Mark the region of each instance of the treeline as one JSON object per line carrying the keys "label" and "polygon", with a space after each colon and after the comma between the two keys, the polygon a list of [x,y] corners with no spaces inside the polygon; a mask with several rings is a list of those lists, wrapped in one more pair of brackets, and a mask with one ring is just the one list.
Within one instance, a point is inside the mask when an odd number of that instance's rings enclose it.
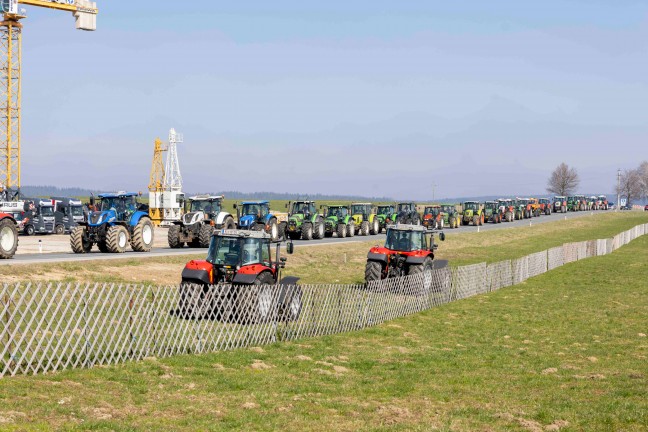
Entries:
{"label": "treeline", "polygon": [[[279,200],[283,201],[300,199],[305,200],[328,201],[371,201],[382,202],[393,201],[393,199],[388,197],[377,197],[355,196],[340,195],[318,194],[302,194],[288,193],[266,192],[254,192],[248,193],[236,191],[222,191],[214,193],[216,195],[224,195],[226,198],[243,200],[247,199],[251,200],[256,199]],[[186,193],[187,196],[209,193],[210,194],[214,192],[204,192]]]}
{"label": "treeline", "polygon": [[85,197],[90,196],[93,192],[95,196],[102,191],[73,187],[60,188],[55,186],[23,186],[21,189],[21,195],[27,197],[44,197],[55,196],[78,197]]}

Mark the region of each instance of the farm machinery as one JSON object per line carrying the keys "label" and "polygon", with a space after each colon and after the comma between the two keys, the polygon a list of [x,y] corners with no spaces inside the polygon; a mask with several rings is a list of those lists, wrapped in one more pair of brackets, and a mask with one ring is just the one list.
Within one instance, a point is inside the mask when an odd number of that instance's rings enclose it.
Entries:
{"label": "farm machinery", "polygon": [[516,213],[514,218],[517,220],[527,219],[533,217],[533,210],[531,204],[528,199],[519,198],[515,200]]}
{"label": "farm machinery", "polygon": [[479,202],[475,201],[467,201],[462,204],[462,225],[469,225],[471,222],[474,226],[483,225],[484,221],[484,215],[483,208]]}
{"label": "farm machinery", "polygon": [[421,225],[421,219],[419,214],[417,210],[416,204],[412,202],[405,202],[397,204],[397,210],[396,223],[406,224]]}
{"label": "farm machinery", "polygon": [[394,205],[378,205],[376,212],[376,217],[379,223],[379,234],[385,229],[388,224],[395,222],[396,216],[396,209]]}
{"label": "farm machinery", "polygon": [[0,259],[9,259],[14,256],[18,246],[18,231],[17,222],[13,214],[14,209],[17,209],[17,202],[0,202]]}
{"label": "farm machinery", "polygon": [[563,196],[554,196],[553,201],[553,212],[559,213],[566,213],[568,209],[568,201],[567,197]]}
{"label": "farm machinery", "polygon": [[321,210],[323,207],[325,217],[324,221],[325,229],[325,237],[331,237],[335,233],[338,238],[345,238],[347,235],[351,237],[355,235],[355,223],[349,211],[349,207],[345,205],[331,205],[329,206],[320,206]]}
{"label": "farm machinery", "polygon": [[499,202],[495,201],[485,201],[483,213],[485,223],[486,222],[491,222],[495,224],[501,223],[505,215],[501,212],[502,207],[500,206]]}
{"label": "farm machinery", "polygon": [[540,217],[543,211],[542,206],[536,198],[529,198],[528,201],[531,208],[532,217]]}
{"label": "farm machinery", "polygon": [[499,199],[498,202],[500,207],[500,211],[503,216],[503,221],[509,222],[513,222],[515,220],[516,210],[513,200],[509,199]]}
{"label": "farm machinery", "polygon": [[305,240],[320,239],[325,237],[325,227],[323,217],[317,211],[316,205],[314,201],[291,201],[285,205],[289,210],[288,219],[284,231],[290,239],[301,239]]}
{"label": "farm machinery", "polygon": [[[388,226],[384,246],[371,248],[368,254],[365,271],[365,279],[367,283],[384,279],[409,275],[419,274],[433,269],[434,251],[438,248],[434,241],[434,232],[420,225],[402,224],[396,224]],[[445,235],[441,232],[439,236],[440,240],[445,240]]]}
{"label": "farm machinery", "polygon": [[[213,233],[206,260],[191,260],[184,267],[181,277],[179,306],[173,313],[181,318],[188,319],[211,319],[242,324],[260,323],[277,320],[292,321],[298,318],[302,308],[302,291],[296,284],[297,278],[287,278],[281,281],[281,271],[285,266],[286,258],[280,256],[280,243],[272,240],[271,235],[264,231],[224,229]],[[293,244],[289,243],[286,250],[290,255],[293,251]],[[272,244],[276,245],[273,260],[272,253]]]}
{"label": "farm machinery", "polygon": [[85,219],[82,202],[71,198],[63,197],[51,197],[51,201],[54,206],[54,215],[55,219],[54,234],[63,234],[67,232],[71,232],[78,224],[79,222],[83,222]]}
{"label": "farm machinery", "polygon": [[443,224],[448,227],[452,229],[459,228],[461,221],[461,216],[457,210],[456,205],[452,204],[441,204],[441,211],[443,219]]}
{"label": "farm machinery", "polygon": [[600,195],[598,196],[599,208],[601,210],[608,210],[609,208],[609,203],[606,195]]}
{"label": "farm machinery", "polygon": [[375,235],[380,232],[380,224],[374,211],[374,208],[371,203],[352,203],[350,207],[355,227],[355,234],[366,236],[370,234]]}
{"label": "farm machinery", "polygon": [[172,221],[168,233],[168,243],[170,248],[181,248],[186,244],[192,247],[200,247],[205,248],[209,246],[212,234],[215,229],[235,229],[236,225],[231,214],[222,210],[222,202],[225,196],[198,195],[189,198],[188,207],[189,211],[182,215],[181,219],[177,221]]}
{"label": "farm machinery", "polygon": [[552,203],[550,199],[546,198],[539,198],[538,201],[540,208],[541,214],[547,215],[551,215],[552,213]]}
{"label": "farm machinery", "polygon": [[[87,253],[91,251],[92,247],[96,244],[101,252],[123,253],[130,242],[131,249],[137,252],[149,252],[153,246],[154,236],[154,226],[149,216],[147,206],[142,204],[137,201],[138,194],[131,192],[119,192],[111,194],[103,194],[99,195],[100,202],[99,211],[93,211],[89,213],[87,221],[80,222],[72,231],[70,238],[71,249],[76,253]],[[95,207],[94,197],[90,197],[90,206]]]}
{"label": "farm machinery", "polygon": [[268,201],[251,201],[249,202],[237,203],[233,205],[237,211],[238,229],[247,229],[259,231],[264,231],[270,234],[272,241],[277,241],[285,236],[283,231],[286,225],[280,225],[276,216],[271,213]]}
{"label": "farm machinery", "polygon": [[424,209],[422,224],[425,228],[442,229],[445,224],[441,210],[441,206],[437,205],[432,206],[426,206]]}

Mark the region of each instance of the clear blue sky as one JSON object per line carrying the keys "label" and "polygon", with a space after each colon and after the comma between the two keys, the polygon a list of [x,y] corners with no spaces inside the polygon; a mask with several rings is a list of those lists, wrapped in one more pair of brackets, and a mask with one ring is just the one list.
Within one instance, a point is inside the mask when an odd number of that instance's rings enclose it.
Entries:
{"label": "clear blue sky", "polygon": [[648,3],[640,1],[467,1],[461,2],[331,1],[327,2],[267,1],[228,2],[212,1],[174,2],[140,1],[99,1],[98,31],[91,33],[75,31],[73,18],[67,13],[29,8],[23,35],[23,184],[146,190],[154,138],[174,127],[186,137],[179,154],[186,190],[225,190],[355,194],[427,200],[435,183],[437,196],[535,194],[543,191],[550,171],[563,160],[580,171],[583,192],[611,192],[617,168],[633,167],[648,156]]}

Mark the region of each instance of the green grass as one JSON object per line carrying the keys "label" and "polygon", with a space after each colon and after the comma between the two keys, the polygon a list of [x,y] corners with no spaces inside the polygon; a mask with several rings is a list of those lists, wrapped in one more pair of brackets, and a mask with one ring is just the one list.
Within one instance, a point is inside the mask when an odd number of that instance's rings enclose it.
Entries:
{"label": "green grass", "polygon": [[17,377],[0,379],[0,429],[141,430],[446,430],[450,431],[503,430],[643,431],[648,428],[647,318],[648,314],[648,235],[607,256],[576,262],[513,287],[446,305],[363,331],[258,348],[198,356],[186,356],[33,377]]}

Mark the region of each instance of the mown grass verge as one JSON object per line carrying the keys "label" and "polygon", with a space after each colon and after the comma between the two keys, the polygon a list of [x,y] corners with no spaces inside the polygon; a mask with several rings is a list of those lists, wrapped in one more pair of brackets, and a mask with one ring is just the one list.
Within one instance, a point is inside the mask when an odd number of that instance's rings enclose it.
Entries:
{"label": "mown grass verge", "polygon": [[154,359],[113,367],[69,371],[43,376],[0,379],[0,429],[14,430],[59,428],[75,430],[387,430],[528,430],[644,431],[648,426],[647,318],[648,314],[648,235],[607,256],[578,261],[513,287],[446,305],[364,331],[257,348],[198,356],[181,356],[162,360]]}

